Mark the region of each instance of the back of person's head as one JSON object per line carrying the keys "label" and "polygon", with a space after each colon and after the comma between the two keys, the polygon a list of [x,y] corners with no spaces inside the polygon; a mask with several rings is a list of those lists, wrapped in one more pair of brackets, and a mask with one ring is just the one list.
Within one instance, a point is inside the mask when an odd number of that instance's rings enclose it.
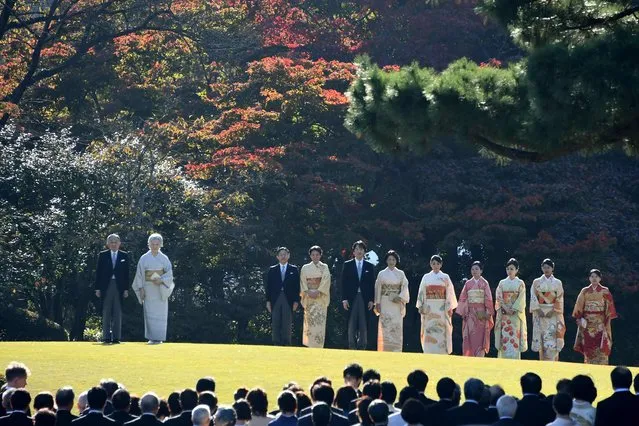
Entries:
{"label": "back of person's head", "polygon": [[6,390],[2,393],[2,407],[3,407],[5,411],[9,411],[11,408],[11,397],[15,390],[15,388],[11,388]]}
{"label": "back of person's head", "polygon": [[163,399],[160,399],[159,404],[158,413],[157,411],[156,417],[160,420],[164,421],[163,420],[170,417],[171,415],[167,401]]}
{"label": "back of person's head", "polygon": [[326,376],[318,376],[313,382],[311,386],[311,389],[316,385],[320,384],[325,383],[331,386],[332,386],[332,381]]}
{"label": "back of person's head", "polygon": [[558,381],[556,385],[556,392],[559,393],[565,393],[571,395],[572,395],[572,382],[570,379],[564,378]]}
{"label": "back of person's head", "polygon": [[422,370],[416,369],[409,373],[407,377],[407,381],[408,385],[416,388],[420,392],[425,392],[429,379],[427,374]]}
{"label": "back of person's head", "polygon": [[183,390],[180,394],[180,405],[183,411],[190,411],[194,409],[198,404],[198,393],[192,389],[188,388]]}
{"label": "back of person's head", "polygon": [[31,394],[25,389],[21,388],[19,389],[15,389],[10,395],[10,406],[12,410],[17,411],[15,410],[22,411],[27,411],[31,402]]}
{"label": "back of person's head", "polygon": [[370,417],[372,422],[377,425],[383,424],[387,424],[388,422],[389,409],[388,404],[384,401],[380,399],[376,399],[371,402],[368,408],[368,413]]}
{"label": "back of person's head", "polygon": [[357,413],[361,426],[368,426],[372,425],[372,421],[368,413],[368,409],[373,400],[370,397],[364,396],[358,400],[357,405]]}
{"label": "back of person's head", "polygon": [[397,389],[393,382],[389,381],[385,381],[381,383],[381,397],[387,404],[392,405],[395,401],[397,397]]}
{"label": "back of person's head", "polygon": [[303,391],[300,390],[295,393],[296,398],[297,402],[297,414],[306,408],[311,407],[313,404],[310,397]]}
{"label": "back of person's head", "polygon": [[333,404],[334,399],[335,395],[333,388],[327,383],[321,383],[313,387],[312,394],[312,400],[315,402],[323,402],[329,405],[329,406]]}
{"label": "back of person's head", "polygon": [[455,389],[453,393],[453,396],[452,401],[455,406],[459,405],[459,404],[461,400],[461,389],[460,385],[456,383],[455,385]]}
{"label": "back of person's head", "polygon": [[237,420],[237,415],[234,409],[229,407],[221,407],[217,409],[214,418],[214,426],[234,426]]}
{"label": "back of person's head", "polygon": [[198,400],[198,405],[204,404],[209,406],[211,413],[215,413],[217,411],[218,403],[218,399],[214,392],[206,390],[208,391],[203,391],[199,393]]}
{"label": "back of person's head", "polygon": [[130,407],[131,401],[131,397],[129,392],[125,389],[119,389],[112,395],[112,402],[114,410],[121,411],[128,411]]}
{"label": "back of person's head", "polygon": [[344,379],[346,379],[348,375],[349,376],[358,380],[361,380],[363,376],[363,369],[361,365],[357,363],[351,363],[346,366],[343,371],[343,375]]}
{"label": "back of person's head", "polygon": [[286,390],[280,393],[277,400],[278,406],[282,413],[292,413],[296,412],[297,406],[297,401],[295,395],[292,391]]}
{"label": "back of person's head", "polygon": [[362,389],[362,394],[368,396],[373,400],[381,398],[381,393],[382,391],[380,382],[377,380],[372,380],[367,382],[366,382]]}
{"label": "back of person's head", "polygon": [[33,419],[34,423],[34,426],[56,426],[56,416],[53,410],[47,408],[38,410]]}
{"label": "back of person's head", "polygon": [[503,417],[507,417],[514,418],[517,410],[517,400],[513,397],[509,395],[503,395],[497,400],[496,407],[500,418]]}
{"label": "back of person's head", "polygon": [[142,414],[140,406],[140,397],[139,397],[135,395],[131,395],[131,401],[129,409],[129,414],[130,414],[134,416],[141,416]]}
{"label": "back of person's head", "polygon": [[484,384],[481,380],[474,378],[470,378],[465,382],[464,387],[464,396],[466,400],[471,400],[479,402],[481,399],[485,388]]}
{"label": "back of person's head", "polygon": [[412,398],[414,399],[418,399],[419,397],[419,391],[414,387],[410,386],[406,386],[400,390],[398,404],[399,408],[403,407],[403,405],[407,400]]}
{"label": "back of person's head", "polygon": [[246,397],[248,393],[248,389],[243,387],[241,387],[236,390],[234,394],[234,401],[236,401],[240,399],[246,399]]}
{"label": "back of person's head", "polygon": [[336,394],[334,402],[337,407],[343,410],[348,410],[350,407],[350,403],[357,398],[357,393],[352,386],[345,385],[339,388]]}
{"label": "back of person's head", "polygon": [[362,381],[365,383],[371,380],[374,380],[381,381],[381,374],[375,369],[368,369],[363,372],[362,377]]}
{"label": "back of person's head", "polygon": [[61,388],[57,390],[55,397],[55,402],[58,408],[59,409],[72,410],[75,396],[73,388],[69,386]]}
{"label": "back of person's head", "polygon": [[201,405],[197,405],[191,409],[191,424],[199,426],[207,426],[210,424],[211,416],[210,408],[206,405],[202,404]]}
{"label": "back of person's head", "polygon": [[196,393],[200,393],[204,391],[208,391],[215,392],[216,384],[215,380],[212,376],[208,376],[199,379],[196,384]]}
{"label": "back of person's head", "polygon": [[424,417],[425,411],[425,407],[419,400],[411,398],[404,403],[401,410],[401,416],[404,421],[409,425],[416,425],[422,423]]}
{"label": "back of person's head", "polygon": [[140,411],[143,413],[153,413],[154,415],[158,413],[160,405],[160,399],[154,392],[149,392],[145,394],[140,398]]}
{"label": "back of person's head", "polygon": [[243,421],[248,422],[252,419],[251,412],[251,408],[249,404],[246,399],[238,399],[232,406],[235,411],[237,415],[237,421]]}
{"label": "back of person's head", "polygon": [[503,388],[499,385],[493,385],[489,387],[490,397],[490,406],[496,406],[496,404],[498,400],[501,396],[505,395],[505,392]]}
{"label": "back of person's head", "polygon": [[635,376],[633,385],[635,393],[639,394],[639,373]]}
{"label": "back of person's head", "polygon": [[[26,365],[22,363],[15,361],[11,361],[7,366],[5,370],[5,379],[7,383],[15,387],[20,386],[26,386],[26,380],[30,372]],[[15,381],[24,381],[24,383],[14,384]]]}
{"label": "back of person's head", "polygon": [[540,394],[542,387],[542,381],[540,376],[532,372],[526,372],[520,379],[520,383],[523,394]]}
{"label": "back of person's head", "polygon": [[81,413],[88,408],[88,391],[83,391],[78,397],[77,406],[80,413]]}
{"label": "back of person's head", "polygon": [[553,408],[558,415],[567,416],[569,415],[573,405],[572,401],[572,397],[566,393],[561,392],[556,394],[553,398],[552,404]]}
{"label": "back of person's head", "polygon": [[456,384],[453,379],[447,377],[443,377],[445,378],[440,379],[437,384],[436,389],[437,394],[440,399],[453,399]]}
{"label": "back of person's head", "polygon": [[613,389],[628,388],[632,385],[632,380],[633,380],[631,371],[627,367],[623,366],[616,366],[612,371],[610,375]]}
{"label": "back of person's head", "polygon": [[87,400],[89,408],[93,410],[103,410],[107,400],[107,392],[102,386],[96,386],[91,388],[88,392],[87,396]]}
{"label": "back of person's head", "polygon": [[592,404],[595,400],[597,396],[597,390],[593,381],[591,377],[584,375],[578,375],[573,378],[571,382],[571,386],[573,393],[573,397],[578,400],[586,401]]}
{"label": "back of person's head", "polygon": [[34,410],[37,411],[41,409],[45,409],[54,410],[54,398],[51,393],[47,391],[39,392],[35,397],[33,401]]}
{"label": "back of person's head", "polygon": [[103,388],[107,393],[107,399],[111,399],[114,393],[118,390],[119,386],[117,382],[113,379],[109,378],[105,379],[102,379],[99,384],[99,386]]}
{"label": "back of person's head", "polygon": [[173,392],[167,397],[167,402],[171,416],[175,416],[179,415],[182,411],[181,405],[180,402],[180,393],[178,392]]}
{"label": "back of person's head", "polygon": [[313,405],[311,412],[311,416],[312,422],[314,426],[329,426],[332,414],[332,413],[329,405],[324,402],[320,401]]}
{"label": "back of person's head", "polygon": [[250,390],[246,398],[249,403],[251,407],[252,415],[262,416],[266,416],[268,409],[268,402],[267,393],[263,389],[259,388],[255,388]]}
{"label": "back of person's head", "polygon": [[484,388],[480,400],[478,401],[480,406],[485,409],[487,409],[490,405],[491,396],[490,391],[490,386],[484,384]]}

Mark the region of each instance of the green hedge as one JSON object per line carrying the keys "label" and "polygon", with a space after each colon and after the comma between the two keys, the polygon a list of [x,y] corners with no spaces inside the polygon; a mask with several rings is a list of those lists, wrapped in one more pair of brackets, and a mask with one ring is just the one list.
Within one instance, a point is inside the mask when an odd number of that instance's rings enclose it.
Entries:
{"label": "green hedge", "polygon": [[68,333],[58,324],[52,321],[42,317],[36,313],[24,309],[8,307],[3,307],[0,311],[0,341],[29,341],[33,340],[52,341],[68,341]]}

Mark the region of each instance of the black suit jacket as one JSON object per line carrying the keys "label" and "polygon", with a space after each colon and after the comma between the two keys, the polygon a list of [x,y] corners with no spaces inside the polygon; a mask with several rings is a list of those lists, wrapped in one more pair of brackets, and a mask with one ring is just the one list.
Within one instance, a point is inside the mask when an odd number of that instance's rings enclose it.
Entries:
{"label": "black suit jacket", "polygon": [[[305,416],[308,415],[312,414],[312,406],[309,406],[300,411],[297,416],[299,420],[300,419]],[[337,407],[332,407],[331,405],[331,410],[334,415],[338,415],[343,417],[346,418],[343,411]]]}
{"label": "black suit jacket", "polygon": [[58,426],[69,426],[73,420],[77,419],[79,417],[74,415],[69,411],[65,410],[60,410],[56,412],[56,421],[55,425]]}
{"label": "black suit jacket", "polygon": [[639,398],[628,391],[614,392],[611,396],[599,402],[596,408],[595,426],[639,426]]}
{"label": "black suit jacket", "polygon": [[436,403],[438,402],[434,400],[429,398],[423,393],[420,392],[418,396],[418,400],[426,407],[427,407]]}
{"label": "black suit jacket", "polygon": [[26,414],[18,412],[15,412],[0,418],[0,426],[33,426],[33,419]]}
{"label": "black suit jacket", "polygon": [[117,426],[117,423],[113,420],[105,416],[101,413],[95,412],[91,412],[84,416],[78,418],[72,421],[71,425],[74,426]]}
{"label": "black suit jacket", "polygon": [[280,268],[280,263],[270,267],[266,276],[266,297],[273,307],[282,290],[282,288],[291,309],[294,302],[300,303],[300,279],[299,270],[296,266],[289,263],[286,270],[284,282],[282,282]]}
{"label": "black suit jacket", "polygon": [[179,416],[168,419],[163,423],[166,426],[192,426],[191,414],[192,414],[191,410],[183,411]]}
{"label": "black suit jacket", "polygon": [[114,411],[114,412],[107,416],[108,417],[114,420],[119,424],[117,425],[122,425],[125,423],[130,422],[136,419],[137,419],[137,417],[132,415],[127,412],[123,411]]}
{"label": "black suit jacket", "polygon": [[104,297],[112,276],[115,276],[116,283],[121,297],[123,292],[129,288],[129,257],[127,252],[119,250],[117,256],[115,268],[113,267],[110,250],[106,250],[99,253],[97,263],[95,284],[94,285],[94,290],[100,290],[102,293],[102,297]]}
{"label": "black suit jacket", "polygon": [[342,300],[347,300],[352,307],[352,305],[359,289],[361,289],[361,293],[365,304],[374,301],[375,269],[373,264],[365,260],[363,262],[361,282],[358,276],[357,268],[355,258],[345,262],[343,266],[341,278]]}
{"label": "black suit jacket", "polygon": [[540,396],[534,395],[525,395],[522,399],[518,401],[518,406],[514,420],[520,423],[524,426],[545,426],[556,418],[555,414],[551,404],[545,399]]}
{"label": "black suit jacket", "polygon": [[125,424],[128,426],[162,426],[164,423],[155,417],[155,416],[144,414],[139,417]]}
{"label": "black suit jacket", "polygon": [[[339,414],[336,414],[333,410],[329,426],[350,426],[349,419]],[[297,425],[300,426],[313,426],[312,418],[312,414],[308,414],[299,418]]]}
{"label": "black suit jacket", "polygon": [[439,426],[443,424],[446,419],[449,409],[456,407],[454,401],[441,400],[428,406],[425,410],[425,416],[422,422],[423,426]]}
{"label": "black suit jacket", "polygon": [[460,406],[449,409],[446,414],[445,424],[452,426],[458,426],[471,424],[476,425],[474,424],[490,425],[492,422],[487,411],[480,406],[479,404],[471,402],[466,402]]}
{"label": "black suit jacket", "polygon": [[501,419],[496,422],[491,425],[493,426],[523,426],[512,418],[503,418],[505,419]]}

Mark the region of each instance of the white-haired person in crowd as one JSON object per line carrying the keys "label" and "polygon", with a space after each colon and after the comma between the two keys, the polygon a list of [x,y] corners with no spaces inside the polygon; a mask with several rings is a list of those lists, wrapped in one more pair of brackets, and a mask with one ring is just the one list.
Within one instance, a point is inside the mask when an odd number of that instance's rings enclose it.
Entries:
{"label": "white-haired person in crowd", "polygon": [[160,407],[160,399],[154,392],[145,393],[140,400],[141,417],[127,423],[128,426],[160,426],[164,424],[156,417]]}
{"label": "white-haired person in crowd", "polygon": [[193,409],[191,413],[191,421],[194,426],[209,426],[211,419],[211,415],[210,408],[205,404],[200,404]]}
{"label": "white-haired person in crowd", "polygon": [[513,397],[509,395],[503,395],[497,401],[496,406],[499,416],[499,420],[492,426],[522,426],[514,420],[518,407],[517,400]]}
{"label": "white-haired person in crowd", "polygon": [[139,301],[143,306],[145,329],[145,336],[149,344],[159,344],[166,340],[168,309],[168,300],[174,288],[172,265],[167,256],[159,250],[163,247],[163,239],[160,234],[154,233],[149,236],[148,241],[149,251],[139,259],[135,277],[132,287]]}

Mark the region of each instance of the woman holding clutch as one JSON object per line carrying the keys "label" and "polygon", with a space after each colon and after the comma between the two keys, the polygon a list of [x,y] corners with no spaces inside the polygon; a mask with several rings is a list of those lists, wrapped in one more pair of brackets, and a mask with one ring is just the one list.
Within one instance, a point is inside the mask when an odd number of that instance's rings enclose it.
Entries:
{"label": "woman holding clutch", "polygon": [[143,306],[145,326],[145,336],[150,344],[159,344],[166,340],[168,309],[168,299],[174,288],[172,265],[168,258],[160,249],[163,245],[163,239],[160,234],[154,233],[148,237],[148,246],[150,250],[139,259],[135,277],[132,287],[139,301]]}

